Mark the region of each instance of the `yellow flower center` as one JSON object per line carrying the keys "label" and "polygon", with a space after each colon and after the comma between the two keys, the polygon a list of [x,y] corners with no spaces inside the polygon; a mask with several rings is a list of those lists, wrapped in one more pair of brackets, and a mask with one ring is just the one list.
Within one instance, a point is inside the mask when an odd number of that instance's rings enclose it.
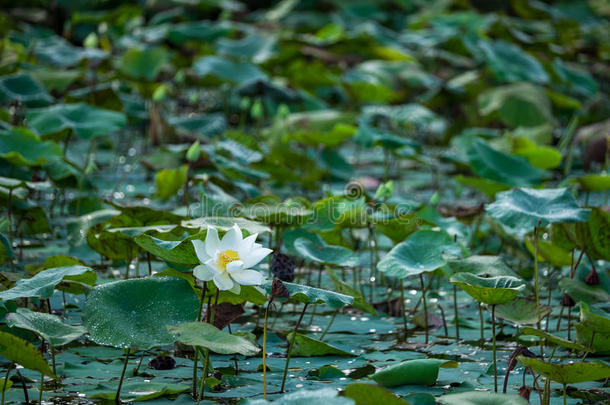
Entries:
{"label": "yellow flower center", "polygon": [[240,260],[240,258],[237,252],[233,250],[223,250],[218,256],[218,263],[217,261],[218,266],[224,270],[226,270],[226,267],[228,263],[238,260]]}

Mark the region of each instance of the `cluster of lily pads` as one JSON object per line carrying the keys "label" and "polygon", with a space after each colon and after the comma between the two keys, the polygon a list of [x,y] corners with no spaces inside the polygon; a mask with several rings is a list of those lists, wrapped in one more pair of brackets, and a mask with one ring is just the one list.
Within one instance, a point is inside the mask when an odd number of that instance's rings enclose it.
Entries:
{"label": "cluster of lily pads", "polygon": [[0,390],[2,403],[80,403],[143,401],[174,404],[210,402],[251,404],[404,405],[596,404],[610,402],[610,211],[608,207],[610,147],[610,47],[610,8],[599,0],[548,3],[524,0],[506,2],[454,1],[277,1],[271,6],[233,0],[204,1],[162,0],[148,3],[44,0],[9,5],[0,11],[0,225]]}

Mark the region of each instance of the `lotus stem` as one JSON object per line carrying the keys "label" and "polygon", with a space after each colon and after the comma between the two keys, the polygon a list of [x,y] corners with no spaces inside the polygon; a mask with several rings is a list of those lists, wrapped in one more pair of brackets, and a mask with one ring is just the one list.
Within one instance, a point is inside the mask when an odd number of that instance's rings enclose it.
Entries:
{"label": "lotus stem", "polygon": [[29,405],[29,397],[27,389],[24,378],[23,377],[20,373],[18,369],[15,370],[15,371],[21,382],[21,384],[24,395],[25,404],[28,405]]}
{"label": "lotus stem", "polygon": [[125,357],[123,367],[120,378],[115,397],[115,401],[116,405],[121,403],[120,398],[120,394],[125,374],[128,363],[129,356],[130,352],[130,349],[126,349],[125,352]]}
{"label": "lotus stem", "polygon": [[[55,348],[49,344],[49,348],[51,356],[52,362],[52,369],[54,374],[56,374],[56,365],[55,352]],[[52,314],[50,299],[47,298],[46,301],[47,306],[47,310],[50,315]]]}
{"label": "lotus stem", "polygon": [[550,402],[550,379],[547,377],[545,380],[545,382],[543,394],[543,401],[544,405],[548,405]]}
{"label": "lotus stem", "polygon": [[447,324],[445,314],[443,309],[441,305],[439,304],[437,304],[439,311],[440,311],[443,324],[444,333],[444,337],[447,338],[449,337],[448,332]]}
{"label": "lotus stem", "polygon": [[[205,383],[208,371],[209,359],[209,349],[205,349],[205,360],[203,373],[200,386],[199,392],[197,398],[197,405],[199,405],[202,398],[203,398],[205,386]],[[195,348],[196,352],[199,349]]]}
{"label": "lotus stem", "polygon": [[1,404],[4,405],[5,401],[5,394],[7,386],[9,375],[14,363],[11,362],[7,368],[3,384],[1,396]]}
{"label": "lotus stem", "polygon": [[[208,373],[209,359],[209,349],[205,348],[205,360],[203,373],[199,391],[197,397],[197,404],[199,404],[204,392],[205,385],[205,381]],[[219,294],[220,290],[217,288],[216,292],[215,297],[214,305],[210,314],[209,324],[214,325],[215,316],[219,298]],[[195,346],[195,356],[197,356],[198,350]],[[196,385],[196,374],[195,376],[194,384]],[[196,361],[194,366],[196,369]],[[202,296],[202,302],[203,300],[203,294]]]}
{"label": "lotus stem", "polygon": [[408,335],[408,324],[407,319],[405,302],[404,293],[404,283],[402,279],[400,281],[401,307],[403,321],[403,325],[404,333],[403,342],[407,343]]}
{"label": "lotus stem", "polygon": [[[238,359],[237,354],[234,354],[233,356],[234,364],[235,374],[236,376],[239,372],[238,363]],[[231,325],[232,324],[228,324],[227,326],[229,334],[232,334]]]}
{"label": "lotus stem", "polygon": [[561,322],[565,308],[566,307],[562,305],[561,309],[560,310],[560,314],[559,314],[556,326],[556,332],[558,332],[560,330]]}
{"label": "lotus stem", "polygon": [[369,274],[370,272],[369,279],[369,301],[372,302],[374,301],[374,291],[375,277],[374,279],[375,269],[373,243],[372,231],[372,227],[369,223],[369,253],[370,269]]}
{"label": "lotus stem", "polygon": [[572,328],[572,307],[568,307],[568,340],[572,340],[572,338],[570,335]]}
{"label": "lotus stem", "polygon": [[563,405],[567,405],[567,386],[564,382],[563,387]]}
{"label": "lotus stem", "polygon": [[271,298],[266,307],[265,314],[263,332],[262,356],[263,376],[263,395],[264,399],[267,399],[267,376],[266,357],[267,331],[269,310],[273,300]]}
{"label": "lotus stem", "polygon": [[457,300],[457,287],[454,283],[453,287],[453,291],[454,311],[454,318],[456,333],[456,342],[459,342],[460,338],[459,325],[459,318]]}
{"label": "lotus stem", "polygon": [[[192,396],[194,399],[197,398],[197,370],[198,356],[198,352],[195,348],[193,360],[193,374],[192,381],[193,379],[192,388]],[[205,297],[207,290],[207,282],[204,281],[203,285],[202,292],[200,299],[200,303],[198,312],[197,321],[200,322],[202,318],[203,305]]]}
{"label": "lotus stem", "polygon": [[143,359],[146,353],[146,351],[142,351],[141,355],[135,370],[134,371],[134,376],[136,376],[139,374],[139,370],[143,361]]}
{"label": "lotus stem", "polygon": [[[534,230],[534,266],[535,288],[536,314],[537,314],[537,328],[541,330],[540,308],[539,285],[538,262],[538,258],[539,250],[538,248],[539,230],[542,221],[539,220]],[[544,359],[544,342],[542,339],[540,342],[540,353],[541,359]]]}
{"label": "lotus stem", "polygon": [[327,326],[321,336],[320,339],[322,341],[328,332],[334,321],[339,309],[336,309],[333,313],[329,322]]}
{"label": "lotus stem", "polygon": [[495,304],[491,306],[492,324],[492,346],[493,358],[494,380],[494,392],[497,393],[498,389],[497,373],[497,369],[496,346],[496,333],[495,310]]}
{"label": "lotus stem", "polygon": [[291,356],[291,352],[294,340],[296,338],[296,334],[299,328],[304,315],[306,310],[308,306],[308,302],[304,306],[296,325],[294,329],[294,333],[291,339],[289,338],[286,356],[286,362],[283,374],[282,382],[280,390],[281,394],[284,392],[285,384],[289,367],[290,360]]}
{"label": "lotus stem", "polygon": [[217,288],[215,296],[215,299],[211,314],[209,323],[212,325],[214,325],[216,312],[219,298],[219,292],[221,291]]}
{"label": "lotus stem", "polygon": [[44,375],[45,374],[41,373],[40,378],[39,396],[38,404],[42,405],[42,398],[44,387]]}
{"label": "lotus stem", "polygon": [[9,242],[12,250],[13,240],[13,234],[12,213],[12,195],[13,189],[9,188],[8,192],[7,205],[9,228]]}
{"label": "lotus stem", "polygon": [[426,297],[426,289],[424,283],[423,273],[420,273],[420,280],[422,291],[422,296],[424,312],[424,316],[425,336],[425,343],[428,344],[429,342],[429,336],[428,315],[428,311]]}
{"label": "lotus stem", "polygon": [[480,324],[480,339],[482,343],[484,340],[484,322],[482,310],[482,304],[480,303],[478,303],[479,310]]}

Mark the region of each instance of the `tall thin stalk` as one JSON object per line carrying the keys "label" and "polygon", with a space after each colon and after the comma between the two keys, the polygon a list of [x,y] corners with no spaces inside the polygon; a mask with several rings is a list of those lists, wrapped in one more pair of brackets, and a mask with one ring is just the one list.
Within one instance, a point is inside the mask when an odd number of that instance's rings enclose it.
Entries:
{"label": "tall thin stalk", "polygon": [[115,401],[116,405],[121,403],[120,398],[120,394],[128,362],[130,351],[130,349],[126,349],[125,352],[125,357],[123,367],[120,378],[119,382],[115,396]]}
{"label": "tall thin stalk", "polygon": [[299,328],[304,315],[308,306],[308,302],[304,306],[296,325],[293,333],[292,339],[287,339],[289,340],[286,354],[286,361],[282,381],[280,392],[284,393],[285,384],[289,367],[290,360],[291,356],[291,352],[294,340],[296,338],[296,334]]}
{"label": "tall thin stalk", "polygon": [[457,287],[454,283],[453,287],[453,291],[454,311],[454,319],[456,331],[456,342],[459,342],[460,338],[459,327],[459,318],[457,300]]}
{"label": "tall thin stalk", "polygon": [[[539,230],[542,221],[539,220],[534,230],[534,266],[535,288],[536,314],[537,314],[537,327],[540,331],[541,328],[540,309],[539,284],[538,260],[539,250],[538,248]],[[542,359],[544,359],[544,340],[540,340],[540,354]]]}
{"label": "tall thin stalk", "polygon": [[267,399],[267,376],[266,357],[267,331],[269,310],[273,300],[273,298],[271,298],[266,307],[265,314],[263,332],[262,356],[263,378],[263,395],[264,399]]}
{"label": "tall thin stalk", "polygon": [[[202,398],[204,393],[205,383],[207,377],[209,364],[209,360],[210,352],[207,347],[205,350],[205,360],[203,373],[201,381],[200,387],[197,398],[197,404],[199,404]],[[217,309],[218,302],[220,289],[217,288],[216,291],[214,304],[212,309],[209,315],[209,323],[214,326],[215,317]],[[195,350],[197,353],[198,348],[195,346]]]}
{"label": "tall thin stalk", "polygon": [[369,259],[370,263],[369,284],[369,301],[372,302],[374,301],[374,288],[375,280],[374,276],[375,272],[375,266],[374,255],[373,244],[372,227],[369,223]]}
{"label": "tall thin stalk", "polygon": [[44,375],[42,372],[40,375],[40,381],[39,394],[39,398],[38,403],[41,405],[42,405],[42,399],[44,388]]}
{"label": "tall thin stalk", "polygon": [[12,213],[12,196],[13,188],[9,188],[7,201],[7,205],[9,229],[8,231],[9,235],[9,242],[12,250],[13,242],[13,234]]}
{"label": "tall thin stalk", "polygon": [[408,324],[407,319],[405,302],[404,293],[404,284],[403,280],[400,280],[400,286],[401,308],[403,321],[403,325],[404,333],[403,342],[407,343],[408,329]]}
{"label": "tall thin stalk", "polygon": [[[192,381],[193,379],[192,388],[192,397],[195,398],[197,397],[197,370],[198,356],[198,352],[199,351],[195,350],[193,360],[193,374]],[[200,298],[200,302],[197,319],[197,322],[200,322],[202,318],[203,307],[205,296],[207,292],[207,282],[204,281],[202,289],[202,293]],[[149,258],[150,260],[150,255]]]}
{"label": "tall thin stalk", "polygon": [[[205,358],[204,367],[203,373],[199,390],[197,398],[197,405],[199,405],[204,393],[206,377],[207,377],[209,361],[209,349],[206,349],[204,354]],[[195,348],[196,351],[200,349],[196,348]]]}
{"label": "tall thin stalk", "polygon": [[1,395],[1,404],[4,405],[5,403],[5,394],[7,386],[9,375],[14,363],[11,362],[7,368],[7,369],[4,380]]}
{"label": "tall thin stalk", "polygon": [[339,309],[336,309],[333,313],[329,322],[327,326],[321,336],[320,339],[322,341],[328,332],[332,325],[338,312],[339,312]]}
{"label": "tall thin stalk", "polygon": [[420,280],[422,292],[422,296],[424,312],[424,316],[425,336],[425,343],[428,344],[429,342],[429,334],[428,315],[428,311],[426,297],[426,291],[424,282],[423,273],[420,273]]}
{"label": "tall thin stalk", "polygon": [[495,310],[495,304],[491,306],[492,324],[492,346],[493,358],[494,380],[494,391],[496,394],[498,390],[497,371],[496,348],[496,333]]}
{"label": "tall thin stalk", "polygon": [[484,342],[484,322],[482,308],[482,303],[478,303],[479,314],[480,320],[480,338],[481,342]]}
{"label": "tall thin stalk", "polygon": [[[49,344],[49,348],[51,356],[53,373],[56,374],[56,365],[55,352],[55,348]],[[47,309],[48,313],[52,316],[52,311],[51,306],[50,299],[46,299]]]}

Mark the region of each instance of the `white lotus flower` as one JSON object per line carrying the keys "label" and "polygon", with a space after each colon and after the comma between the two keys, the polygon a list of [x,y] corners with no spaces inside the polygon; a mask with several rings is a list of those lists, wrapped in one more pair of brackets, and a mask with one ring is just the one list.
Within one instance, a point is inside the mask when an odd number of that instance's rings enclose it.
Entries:
{"label": "white lotus flower", "polygon": [[243,239],[239,225],[235,224],[219,241],[217,229],[212,227],[208,227],[205,242],[198,240],[192,241],[198,258],[202,264],[195,267],[193,273],[196,278],[205,281],[213,280],[219,290],[229,290],[238,294],[240,290],[240,285],[261,285],[264,277],[260,272],[251,269],[273,251],[271,249],[263,248],[261,244],[255,243],[258,234],[253,234]]}

